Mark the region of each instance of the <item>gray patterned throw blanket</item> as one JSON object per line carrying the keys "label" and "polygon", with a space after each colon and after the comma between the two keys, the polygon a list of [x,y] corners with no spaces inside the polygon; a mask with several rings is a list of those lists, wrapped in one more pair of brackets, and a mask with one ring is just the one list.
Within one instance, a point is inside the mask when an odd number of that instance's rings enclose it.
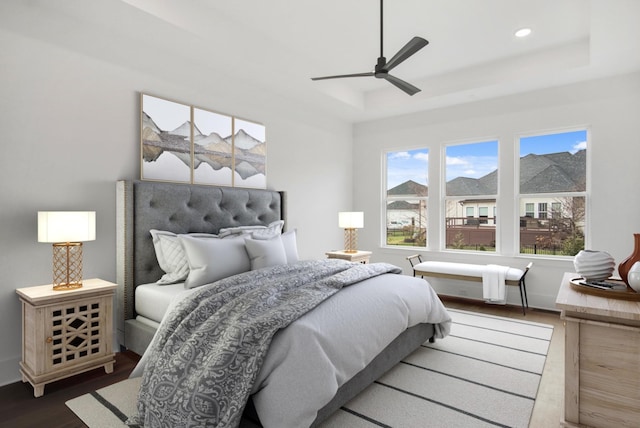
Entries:
{"label": "gray patterned throw blanket", "polygon": [[254,382],[259,372],[274,334],[294,321],[346,286],[385,273],[402,273],[398,267],[386,263],[358,264],[334,259],[301,262],[253,271],[227,278],[205,286],[180,302],[162,323],[147,353],[137,409],[139,414],[127,422],[131,425],[137,424],[147,427],[237,427]]}

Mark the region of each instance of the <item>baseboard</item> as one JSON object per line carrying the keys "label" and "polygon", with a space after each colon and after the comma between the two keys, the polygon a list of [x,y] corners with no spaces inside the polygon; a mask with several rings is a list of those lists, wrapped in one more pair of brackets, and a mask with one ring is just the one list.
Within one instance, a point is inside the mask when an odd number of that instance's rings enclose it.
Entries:
{"label": "baseboard", "polygon": [[17,357],[1,361],[0,362],[0,386],[2,386],[16,382],[21,380],[21,376],[19,372],[19,367],[20,357]]}

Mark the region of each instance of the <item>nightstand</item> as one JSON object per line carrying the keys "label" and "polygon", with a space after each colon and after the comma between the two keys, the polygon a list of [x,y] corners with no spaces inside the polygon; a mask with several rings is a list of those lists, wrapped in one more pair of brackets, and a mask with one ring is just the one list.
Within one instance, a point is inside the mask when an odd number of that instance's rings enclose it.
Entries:
{"label": "nightstand", "polygon": [[328,258],[342,259],[355,262],[359,262],[365,264],[369,263],[370,257],[373,252],[367,251],[361,251],[359,250],[354,253],[348,253],[343,250],[337,251],[330,251],[325,253]]}
{"label": "nightstand", "polygon": [[43,396],[45,385],[58,380],[103,366],[107,374],[112,372],[115,361],[112,350],[113,342],[113,298],[117,285],[100,279],[83,280],[83,287],[74,290],[54,291],[51,285],[45,285],[15,289],[22,303],[22,360],[19,365],[23,381],[33,384],[35,397]]}

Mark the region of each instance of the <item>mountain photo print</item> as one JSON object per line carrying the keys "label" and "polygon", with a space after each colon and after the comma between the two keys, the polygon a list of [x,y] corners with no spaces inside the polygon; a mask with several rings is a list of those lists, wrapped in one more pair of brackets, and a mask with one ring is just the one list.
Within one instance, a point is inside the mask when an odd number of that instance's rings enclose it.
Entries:
{"label": "mountain photo print", "polygon": [[266,129],[264,125],[240,119],[234,118],[234,134],[233,138],[234,154],[234,185],[239,187],[266,188]]}
{"label": "mountain photo print", "polygon": [[148,95],[141,94],[141,179],[191,183],[192,158],[191,151],[191,107],[186,105]]}
{"label": "mountain photo print", "polygon": [[193,128],[194,149],[193,176],[193,184],[204,184],[228,186],[232,186],[233,170],[233,145],[232,138],[233,130],[232,117],[200,109],[194,107],[193,116],[194,123]]}

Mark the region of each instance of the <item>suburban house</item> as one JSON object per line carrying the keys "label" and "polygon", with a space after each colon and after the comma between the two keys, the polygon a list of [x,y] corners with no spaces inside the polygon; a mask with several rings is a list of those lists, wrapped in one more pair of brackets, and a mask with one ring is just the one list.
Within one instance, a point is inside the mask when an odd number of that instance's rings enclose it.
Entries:
{"label": "suburban house", "polygon": [[[539,193],[553,194],[567,190],[580,191],[586,181],[585,169],[579,167],[587,162],[585,149],[572,154],[567,152],[544,155],[526,155],[520,159],[520,192],[529,196],[520,198],[521,251],[526,252],[526,248],[532,249],[534,254],[539,254],[540,241],[560,239],[555,237],[571,232],[572,227],[578,229],[582,237],[585,224],[584,208],[577,210],[580,199],[554,196],[533,196]],[[485,249],[495,249],[497,217],[497,200],[488,195],[497,195],[497,171],[493,171],[479,178],[457,177],[446,182],[446,194],[450,197],[459,197],[445,202],[446,248],[481,247]],[[427,220],[422,200],[411,198],[428,196],[428,186],[409,180],[388,190],[387,194],[397,198],[387,204],[387,236],[401,233],[408,236],[407,242],[415,243],[414,235],[425,236]],[[424,242],[418,242],[415,246],[424,246]]]}
{"label": "suburban house", "polygon": [[[297,229],[300,258],[325,258],[325,252],[342,248],[344,231],[337,226],[339,211],[364,211],[364,227],[358,230],[358,249],[372,251],[371,261],[393,263],[412,275],[406,256],[418,252],[430,260],[525,267],[532,260],[535,266],[527,275],[529,306],[553,310],[564,273],[574,271],[572,255],[544,255],[520,250],[570,217],[559,198],[534,197],[518,186],[519,137],[581,129],[588,133],[586,151],[525,158],[539,174],[529,177],[525,184],[535,189],[572,179],[585,185],[583,197],[585,217],[574,221],[584,233],[584,248],[608,251],[619,264],[633,251],[633,233],[640,233],[640,25],[640,0],[453,1],[387,1],[384,51],[389,58],[418,31],[430,44],[392,72],[423,90],[411,97],[383,79],[370,77],[313,81],[311,77],[371,71],[379,54],[378,10],[376,2],[334,0],[319,2],[236,2],[148,0],[3,0],[0,4],[0,127],[3,136],[0,160],[0,270],[3,274],[0,298],[0,385],[18,381],[21,352],[21,308],[15,288],[51,283],[51,245],[37,242],[37,211],[96,211],[96,240],[84,243],[84,277],[116,281],[116,180],[141,178],[141,92],[257,122],[266,126],[266,188],[287,191],[287,229]],[[490,139],[499,141],[498,174],[445,182],[446,145]],[[394,189],[385,189],[385,152],[428,148],[428,186],[408,179]],[[437,293],[482,300],[481,288],[474,283],[436,279],[431,282]],[[491,234],[483,250],[454,248],[458,233],[471,229]],[[586,177],[558,167],[557,157],[583,157]],[[408,245],[388,245],[387,234],[412,227]],[[530,39],[517,40],[512,33],[525,24],[533,27]],[[517,290],[508,290],[507,304],[520,305]]]}

